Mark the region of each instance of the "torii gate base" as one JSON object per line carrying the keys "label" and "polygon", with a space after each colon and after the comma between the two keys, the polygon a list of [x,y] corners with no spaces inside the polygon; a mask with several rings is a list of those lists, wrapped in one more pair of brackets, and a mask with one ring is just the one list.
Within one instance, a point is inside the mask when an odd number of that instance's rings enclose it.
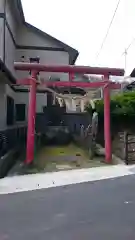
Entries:
{"label": "torii gate base", "polygon": [[[33,162],[34,158],[34,145],[35,125],[36,103],[36,88],[37,84],[47,86],[45,87],[54,86],[65,86],[70,87],[74,86],[75,87],[92,88],[96,88],[103,87],[104,89],[104,128],[105,150],[105,159],[106,163],[111,163],[112,156],[111,145],[110,122],[110,88],[113,89],[117,89],[121,88],[121,85],[110,82],[109,81],[109,75],[118,76],[123,76],[124,74],[124,70],[122,69],[106,68],[99,68],[87,67],[66,65],[60,66],[50,66],[44,65],[37,63],[15,63],[14,65],[16,70],[31,71],[31,77],[26,79],[18,80],[17,84],[20,85],[30,85],[29,101],[28,118],[27,142],[27,144],[26,164],[30,164]],[[52,82],[46,81],[42,83],[37,82],[37,75],[40,71],[49,72],[57,72],[68,73],[70,74],[70,81],[68,82]],[[74,73],[91,74],[95,74],[104,75],[104,81],[98,82],[92,82],[87,83],[81,82],[73,82],[73,77],[71,77]]]}

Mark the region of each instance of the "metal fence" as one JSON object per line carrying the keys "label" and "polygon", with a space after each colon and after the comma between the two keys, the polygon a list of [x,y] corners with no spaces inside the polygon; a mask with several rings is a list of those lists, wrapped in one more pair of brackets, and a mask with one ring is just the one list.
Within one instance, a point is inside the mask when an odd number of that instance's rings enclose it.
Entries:
{"label": "metal fence", "polygon": [[126,165],[130,164],[135,163],[135,135],[132,134],[127,132],[122,132],[120,133],[119,134],[119,143],[117,147],[117,149],[115,149],[116,154],[122,159],[124,160]]}
{"label": "metal fence", "polygon": [[26,125],[21,125],[23,126],[16,126],[9,128],[5,130],[0,131],[0,157],[1,157],[7,153],[9,151],[14,148],[15,148],[20,145],[24,144],[26,140],[26,135],[27,129]]}

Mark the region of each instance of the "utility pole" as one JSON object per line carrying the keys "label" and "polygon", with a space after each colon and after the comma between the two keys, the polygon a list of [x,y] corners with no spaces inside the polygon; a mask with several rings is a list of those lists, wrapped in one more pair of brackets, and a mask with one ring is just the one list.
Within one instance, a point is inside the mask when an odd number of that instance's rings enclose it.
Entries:
{"label": "utility pole", "polygon": [[125,49],[124,54],[124,63],[125,75],[126,77],[127,64],[127,49]]}
{"label": "utility pole", "polygon": [[124,63],[125,75],[126,77],[127,65],[127,57],[128,51],[134,42],[135,40],[135,39],[134,37],[130,43],[126,49],[125,47],[125,50],[122,55],[124,55]]}

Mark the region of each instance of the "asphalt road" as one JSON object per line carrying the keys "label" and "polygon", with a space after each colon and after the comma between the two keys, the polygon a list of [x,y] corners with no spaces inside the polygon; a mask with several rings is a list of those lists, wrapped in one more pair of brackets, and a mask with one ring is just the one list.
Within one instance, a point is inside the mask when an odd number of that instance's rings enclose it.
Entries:
{"label": "asphalt road", "polygon": [[111,180],[106,180],[63,187],[59,187],[45,190],[38,190],[31,192],[27,192],[5,195],[0,195],[0,240],[126,240],[135,240],[135,175],[132,176],[127,176]]}

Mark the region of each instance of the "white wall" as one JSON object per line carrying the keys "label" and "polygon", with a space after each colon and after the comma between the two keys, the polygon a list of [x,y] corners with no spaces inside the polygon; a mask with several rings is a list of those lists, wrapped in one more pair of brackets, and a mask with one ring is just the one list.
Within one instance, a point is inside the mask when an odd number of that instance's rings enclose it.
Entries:
{"label": "white wall", "polygon": [[[18,49],[16,52],[16,61],[20,61],[21,60],[21,56],[25,56],[25,61],[28,61],[29,63],[29,58],[32,57],[40,57],[40,63],[45,64],[55,65],[56,64],[61,65],[65,65],[69,64],[69,55],[67,52],[61,51],[56,51],[36,50],[28,50],[30,49],[25,50],[21,49],[23,50]],[[41,34],[25,26],[24,26],[19,29],[18,30],[17,39],[17,43],[18,45],[40,47],[51,47],[60,48],[61,46],[55,42],[47,38],[49,37],[45,37]],[[60,78],[64,81],[68,80],[69,79],[69,75],[68,74],[60,73],[41,73],[41,77],[48,79],[48,77],[53,76]],[[18,73],[18,77],[26,76],[26,74]]]}
{"label": "white wall", "polygon": [[6,100],[7,95],[11,97],[15,100],[15,92],[6,84],[0,84],[0,130],[5,129],[6,129],[7,125],[6,124],[7,108],[7,104],[6,102],[7,98]]}
{"label": "white wall", "polygon": [[[29,98],[29,93],[27,92],[14,92],[14,96],[15,104],[26,104],[26,121],[28,116]],[[47,104],[47,95],[43,93],[37,93],[36,96],[36,113],[40,113],[43,112],[43,106],[46,106]]]}
{"label": "white wall", "polygon": [[15,77],[14,65],[15,57],[15,53],[16,49],[15,44],[13,40],[13,37],[15,41],[16,39],[16,37],[18,25],[16,20],[15,17],[15,9],[14,9],[12,1],[8,0],[6,2],[6,19],[10,29],[12,33],[12,37],[11,38],[11,34],[6,25],[5,28],[5,61],[6,65]]}
{"label": "white wall", "polygon": [[[25,60],[28,61],[30,57],[35,57],[40,56],[40,62],[46,64],[54,65],[56,64],[65,65],[69,64],[69,53],[62,51],[46,51],[32,50],[16,49],[14,39],[18,45],[28,46],[45,47],[50,47],[61,48],[61,45],[57,44],[55,41],[51,40],[47,37],[43,37],[40,33],[36,32],[29,28],[25,26],[19,25],[21,23],[16,20],[15,11],[14,7],[13,0],[7,0],[6,9],[6,15],[7,21],[11,31],[5,26],[5,62],[7,67],[12,73],[15,77],[20,78],[28,75],[28,73],[14,72],[14,61],[21,61],[21,56],[25,56]],[[22,103],[26,104],[26,117],[28,112],[28,104],[29,100],[28,97],[28,93],[15,92],[7,85],[0,85],[0,110],[2,113],[0,119],[0,128],[6,127],[6,95],[11,96],[14,100],[15,104]],[[37,113],[42,112],[43,108],[47,103],[47,98],[46,94],[37,94],[37,102],[36,111]],[[3,50],[4,42],[3,44],[4,36],[4,20],[0,17],[0,58],[3,59]],[[68,74],[60,73],[43,73],[40,75],[46,79],[50,77],[54,76],[61,79],[62,81],[66,81],[70,78]],[[4,6],[4,0],[0,0],[0,13],[3,12]]]}
{"label": "white wall", "polygon": [[[28,115],[29,99],[29,93],[27,92],[15,92],[9,85],[5,84],[0,84],[0,112],[1,110],[0,119],[0,129],[6,128],[6,113],[7,111],[6,106],[7,108],[6,101],[6,96],[9,96],[13,98],[14,100],[14,104],[26,104],[26,113],[25,111],[26,117],[26,122],[27,120]],[[41,93],[37,93],[36,98],[36,113],[40,113],[43,112],[43,106],[46,106],[47,104],[47,94]],[[14,118],[15,120],[15,115]]]}
{"label": "white wall", "polygon": [[[57,65],[55,64],[62,65],[67,65],[69,62],[69,55],[67,52],[57,51],[51,51],[27,50],[23,50],[17,49],[16,52],[16,61],[21,61],[21,57],[23,56],[25,57],[25,61],[28,62],[30,57],[40,57],[40,63],[49,65]],[[50,73],[46,72],[48,73],[40,73],[41,78],[48,80],[50,76],[54,77],[58,77],[59,78],[63,81],[67,81],[69,79],[69,75],[68,74],[60,73]],[[28,72],[22,72],[20,71],[16,74],[18,78],[28,77]]]}
{"label": "white wall", "polygon": [[[6,84],[5,87],[5,96],[7,96],[7,95],[13,98],[14,100],[14,104],[22,104],[20,103],[26,104],[26,120],[27,118],[27,113],[28,99],[28,93],[23,93],[19,92],[19,93],[14,91],[10,86]],[[15,119],[15,115],[14,116],[14,121]],[[15,110],[14,113],[15,114]]]}
{"label": "white wall", "polygon": [[[6,18],[11,31],[10,32],[8,28],[6,26],[6,34],[5,38],[6,42],[5,45],[6,51],[5,55],[6,64],[9,69],[13,74],[14,76],[18,77],[27,76],[26,72],[23,76],[20,72],[16,74],[15,73],[13,65],[14,61],[19,61],[21,60],[21,56],[25,56],[26,57],[26,61],[29,61],[29,57],[35,57],[39,56],[41,60],[41,63],[50,64],[61,64],[66,65],[64,64],[69,64],[69,55],[67,52],[61,51],[50,51],[28,50],[30,49],[24,50],[16,49],[15,43],[20,46],[41,47],[48,47],[61,48],[61,44],[58,43],[54,40],[49,38],[48,35],[43,35],[39,32],[41,31],[36,31],[30,27],[25,26],[24,24],[19,21],[15,8],[14,2],[10,0],[6,0]],[[50,73],[44,73],[46,74],[41,74],[41,77],[43,77],[47,78],[51,76],[56,76],[54,77],[60,78],[64,81],[68,80],[69,78],[68,74]],[[12,31],[12,37],[11,34]],[[1,30],[1,25],[0,28]],[[1,43],[2,45],[2,40]]]}
{"label": "white wall", "polygon": [[15,50],[16,50],[10,34],[8,29],[6,26],[5,35],[5,61],[7,68],[11,71],[14,76],[15,76],[14,66],[15,56]]}
{"label": "white wall", "polygon": [[16,13],[15,12],[13,1],[14,0],[6,0],[6,18],[11,30],[14,37],[16,39],[18,24],[18,22],[16,18],[15,17]]}
{"label": "white wall", "polygon": [[121,89],[119,89],[113,90],[113,88],[110,92],[111,97],[112,96],[120,93],[121,91]]}
{"label": "white wall", "polygon": [[37,93],[36,98],[36,113],[40,113],[43,112],[43,107],[47,105],[47,94],[41,93]]}
{"label": "white wall", "polygon": [[7,108],[7,104],[6,102],[7,98],[6,100],[7,95],[11,97],[15,100],[15,92],[6,84],[0,84],[0,130],[5,129],[6,129],[7,125],[6,124]]}
{"label": "white wall", "polygon": [[0,56],[1,60],[3,60],[4,52],[3,45],[4,47],[4,19],[2,18],[0,18]]}
{"label": "white wall", "polygon": [[[36,96],[36,113],[44,112],[43,111],[43,106],[46,106],[47,102],[47,95],[43,93],[37,93]],[[26,104],[26,109],[27,110],[25,111],[28,111],[29,101],[29,93],[25,92],[15,92],[15,102],[16,104],[20,104],[22,103]],[[27,113],[28,112],[26,112],[26,117],[27,115]]]}
{"label": "white wall", "polygon": [[26,120],[27,122],[28,112],[28,107],[29,97],[27,96],[29,96],[27,92],[25,93],[19,92],[15,92],[15,104],[26,104],[25,112]]}
{"label": "white wall", "polygon": [[3,13],[4,11],[4,1],[6,0],[0,0],[0,13]]}
{"label": "white wall", "polygon": [[27,46],[31,46],[48,47],[62,47],[60,46],[59,45],[54,42],[56,41],[51,41],[50,39],[46,38],[41,34],[32,30],[32,29],[25,27],[27,26],[22,26],[19,30],[18,28],[17,37],[17,44],[20,45]]}
{"label": "white wall", "polygon": [[[2,61],[3,59],[4,50],[3,52],[4,41],[4,19],[2,18],[0,18],[0,57]],[[0,13],[4,13],[4,4],[5,0],[0,0]]]}
{"label": "white wall", "polygon": [[0,130],[5,129],[6,125],[6,101],[5,88],[5,84],[0,84]]}
{"label": "white wall", "polygon": [[[7,0],[6,7],[6,18],[11,31],[11,32],[10,32],[8,28],[6,26],[5,35],[5,61],[6,65],[13,74],[15,77],[20,78],[29,74],[27,73],[16,72],[14,71],[14,67],[13,65],[14,61],[19,61],[21,60],[21,56],[25,56],[25,60],[28,61],[30,57],[35,57],[39,56],[41,60],[40,61],[41,63],[54,65],[52,64],[62,64],[64,65],[69,63],[69,55],[67,52],[61,51],[47,51],[31,50],[27,49],[27,50],[16,49],[15,43],[15,41],[17,45],[20,45],[34,47],[48,47],[61,48],[61,45],[55,41],[54,40],[50,40],[47,35],[43,36],[40,32],[34,30],[20,23],[17,19],[16,13],[15,11],[15,7],[11,0]],[[42,73],[41,76],[43,78],[47,78],[48,80],[48,77],[53,76],[57,78],[61,78],[63,81],[67,81],[69,79],[69,75],[68,74],[60,73]],[[0,42],[0,49],[4,48],[3,47],[3,44],[1,40]],[[1,26],[5,26],[1,22],[0,27],[0,31],[3,31]],[[3,53],[2,50],[0,50],[0,55],[4,54]],[[0,36],[3,36],[3,32],[2,33]],[[10,35],[12,31],[12,36]]]}
{"label": "white wall", "polygon": [[13,89],[7,84],[5,84],[5,94],[11,97],[15,100],[16,95]]}

